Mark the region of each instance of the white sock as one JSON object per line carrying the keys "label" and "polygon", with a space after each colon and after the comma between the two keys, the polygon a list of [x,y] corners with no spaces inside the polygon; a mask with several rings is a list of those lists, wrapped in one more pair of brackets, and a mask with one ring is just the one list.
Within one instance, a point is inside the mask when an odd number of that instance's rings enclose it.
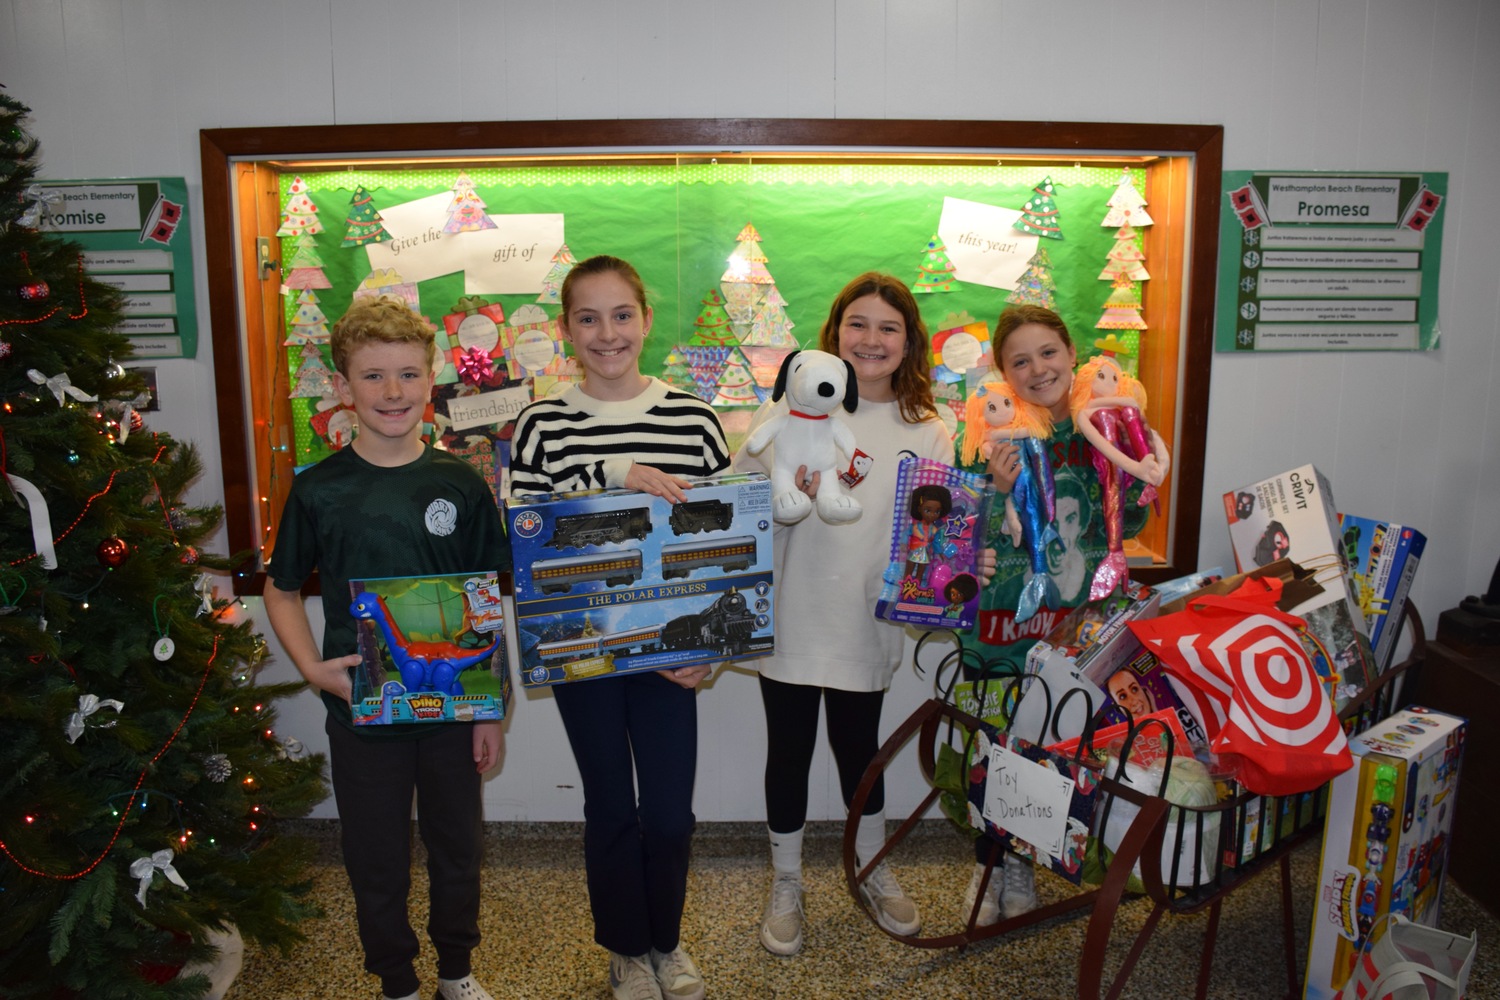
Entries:
{"label": "white sock", "polygon": [[778,874],[790,874],[801,878],[802,864],[802,848],[804,827],[789,833],[778,833],[768,828],[773,869]]}
{"label": "white sock", "polygon": [[855,850],[860,867],[863,868],[886,845],[885,814],[883,810],[874,814],[862,815],[859,820],[855,843]]}

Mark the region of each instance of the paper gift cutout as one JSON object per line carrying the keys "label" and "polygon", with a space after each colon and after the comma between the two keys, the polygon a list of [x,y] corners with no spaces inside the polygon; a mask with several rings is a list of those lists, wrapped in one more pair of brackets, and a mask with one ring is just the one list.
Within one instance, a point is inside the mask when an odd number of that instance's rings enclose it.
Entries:
{"label": "paper gift cutout", "polygon": [[991,341],[989,329],[985,322],[975,319],[965,310],[961,313],[949,313],[942,321],[939,329],[932,337],[931,348],[935,379],[944,382],[957,382],[969,369],[990,367],[991,360]]}
{"label": "paper gift cutout", "polygon": [[1192,599],[1185,611],[1128,624],[1130,629],[1192,696],[1192,708],[1209,735],[1211,748],[1221,756],[1234,755],[1239,763],[1238,781],[1256,794],[1285,795],[1311,790],[1353,765],[1348,744],[1330,698],[1299,638],[1304,622],[1273,607],[1281,592],[1281,580],[1274,577],[1250,580],[1228,597],[1201,595]]}
{"label": "paper gift cutout", "polygon": [[462,381],[475,386],[494,386],[505,380],[506,374],[500,330],[504,317],[503,307],[476,296],[466,296],[459,299],[451,311],[443,317],[443,324],[451,343],[450,358]]}
{"label": "paper gift cutout", "polygon": [[382,295],[391,295],[404,299],[414,311],[419,311],[419,297],[418,288],[415,283],[405,281],[395,268],[376,268],[363,279],[352,295],[354,300]]}
{"label": "paper gift cutout", "polygon": [[518,308],[501,331],[504,342],[504,354],[509,376],[514,379],[542,375],[555,375],[561,373],[565,356],[559,325],[539,305],[527,304]]}

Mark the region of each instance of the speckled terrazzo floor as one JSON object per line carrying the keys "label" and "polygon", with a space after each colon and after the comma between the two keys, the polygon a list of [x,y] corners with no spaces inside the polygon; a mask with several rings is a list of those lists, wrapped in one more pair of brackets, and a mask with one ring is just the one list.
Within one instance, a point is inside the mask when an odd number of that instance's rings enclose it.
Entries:
{"label": "speckled terrazzo floor", "polygon": [[[695,838],[683,942],[703,970],[709,996],[734,1000],[844,998],[1065,998],[1073,995],[1085,924],[1082,915],[1066,916],[963,951],[918,949],[895,942],[876,929],[849,898],[842,875],[839,824],[811,824],[805,843],[806,939],[802,953],[789,959],[770,955],[758,943],[758,925],[770,879],[764,829],[754,823],[701,824]],[[581,824],[488,824],[482,942],[474,957],[475,973],[497,999],[609,1000],[605,953],[592,942],[581,861]],[[296,826],[323,845],[314,879],[314,895],[327,914],[304,926],[309,939],[289,957],[247,943],[244,967],[225,1000],[378,999],[378,982],[362,971],[348,886],[339,858],[334,821],[308,821]],[[1279,930],[1278,879],[1270,872],[1241,887],[1223,907],[1210,997],[1257,998],[1278,995],[1284,969]],[[907,839],[893,862],[903,886],[917,902],[930,926],[956,927],[956,909],[970,874],[968,845],[940,820]],[[1122,995],[1160,1000],[1190,996],[1206,917],[1165,917]],[[1442,925],[1450,930],[1479,933],[1480,950],[1470,985],[1469,998],[1500,997],[1499,923],[1450,881],[1445,894]],[[1318,858],[1315,843],[1302,846],[1292,857],[1299,949],[1304,953]],[[1106,970],[1116,968],[1149,911],[1149,902],[1138,898],[1120,908]],[[420,848],[413,880],[413,926],[425,926],[427,901]],[[1071,886],[1049,874],[1038,875],[1043,903],[1071,894]],[[423,993],[434,991],[433,957],[424,940]]]}

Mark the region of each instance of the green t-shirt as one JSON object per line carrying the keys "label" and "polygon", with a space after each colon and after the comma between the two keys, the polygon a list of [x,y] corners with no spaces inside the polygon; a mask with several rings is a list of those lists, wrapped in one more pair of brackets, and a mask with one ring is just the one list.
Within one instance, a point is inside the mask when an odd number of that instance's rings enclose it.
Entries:
{"label": "green t-shirt", "polygon": [[[390,577],[508,571],[511,554],[494,496],[480,474],[460,459],[429,446],[419,458],[404,466],[389,468],[371,465],[347,447],[301,473],[294,480],[283,513],[268,572],[273,584],[283,590],[297,590],[315,569],[319,572],[325,627],[321,651],[325,659],[355,652],[357,627],[350,613],[350,581]],[[420,736],[431,726],[360,726],[360,734],[399,738]],[[323,699],[331,714],[345,726],[353,726],[348,704],[324,691]]]}
{"label": "green t-shirt", "polygon": [[[1047,550],[1048,569],[1059,590],[1062,608],[1054,611],[1043,607],[1032,617],[1019,625],[1014,619],[1022,590],[1031,575],[1030,556],[1025,546],[1015,547],[1004,531],[1004,503],[998,498],[991,504],[986,543],[997,551],[997,570],[980,597],[978,621],[970,631],[962,634],[965,647],[976,650],[994,672],[1020,672],[1030,647],[1050,632],[1071,608],[1087,603],[1093,573],[1108,552],[1101,489],[1092,459],[1092,448],[1083,435],[1075,432],[1071,419],[1058,422],[1046,447],[1056,484],[1056,520],[1052,523],[1060,539]],[[1143,485],[1136,482],[1127,490],[1123,505],[1124,538],[1133,537],[1144,526],[1148,510],[1135,504]],[[968,471],[985,472],[983,462],[967,466]]]}

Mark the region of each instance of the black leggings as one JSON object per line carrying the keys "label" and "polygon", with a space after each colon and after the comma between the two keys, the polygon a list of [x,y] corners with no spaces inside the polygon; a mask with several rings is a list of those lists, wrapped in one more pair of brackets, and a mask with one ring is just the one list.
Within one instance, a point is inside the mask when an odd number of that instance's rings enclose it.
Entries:
{"label": "black leggings", "polygon": [[[857,692],[780,682],[759,676],[767,724],[767,760],[764,780],[768,827],[775,833],[793,833],[806,823],[809,775],[817,737],[819,702],[824,704],[829,740],[838,769],[844,803],[847,809],[865,772],[878,750],[878,727],[885,691]],[[875,782],[865,808],[866,816],[884,810],[883,776]]]}

